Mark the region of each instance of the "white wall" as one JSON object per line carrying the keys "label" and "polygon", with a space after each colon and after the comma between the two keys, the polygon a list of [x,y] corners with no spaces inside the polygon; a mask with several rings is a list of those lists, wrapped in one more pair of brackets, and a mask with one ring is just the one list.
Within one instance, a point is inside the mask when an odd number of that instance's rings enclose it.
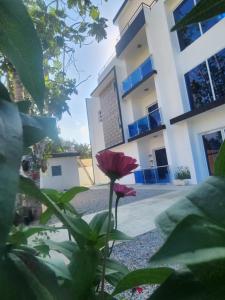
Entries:
{"label": "white wall", "polygon": [[[66,189],[69,189],[75,186],[79,186],[80,184],[79,179],[78,166],[77,162],[76,157],[62,157],[58,158],[49,158],[47,161],[48,170],[44,173],[41,172],[40,177],[40,187],[43,188],[47,188],[54,189],[62,191]],[[61,176],[52,176],[52,166],[61,166],[62,174]]]}

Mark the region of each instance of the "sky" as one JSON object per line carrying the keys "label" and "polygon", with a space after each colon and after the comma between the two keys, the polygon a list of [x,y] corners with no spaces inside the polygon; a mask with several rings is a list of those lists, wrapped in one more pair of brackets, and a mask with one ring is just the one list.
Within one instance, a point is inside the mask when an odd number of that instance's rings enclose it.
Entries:
{"label": "sky", "polygon": [[[66,113],[63,116],[62,120],[58,123],[60,130],[60,136],[66,140],[74,140],[79,143],[90,143],[89,139],[88,124],[86,110],[86,104],[85,99],[90,97],[90,95],[97,85],[98,72],[99,72],[113,53],[113,52],[119,32],[117,27],[113,25],[112,20],[123,2],[123,0],[109,0],[106,2],[103,0],[97,0],[95,1],[98,5],[102,16],[108,19],[107,39],[99,43],[94,42],[77,50],[76,61],[77,59],[77,67],[79,71],[80,82],[90,76],[89,79],[78,87],[78,95],[73,95],[68,103],[70,108],[71,116]],[[76,79],[79,75],[75,74]]]}

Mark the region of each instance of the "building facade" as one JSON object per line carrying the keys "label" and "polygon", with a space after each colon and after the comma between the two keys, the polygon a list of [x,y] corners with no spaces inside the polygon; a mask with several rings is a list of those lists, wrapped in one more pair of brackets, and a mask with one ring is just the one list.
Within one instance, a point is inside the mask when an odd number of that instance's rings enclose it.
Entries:
{"label": "building facade", "polygon": [[196,5],[197,0],[150,0],[145,2],[137,0],[125,0],[114,19],[114,24],[119,27],[120,37],[116,45],[116,55],[99,75],[99,82],[90,99],[86,99],[90,134],[93,153],[95,179],[96,183],[103,183],[107,181],[105,177],[97,168],[95,156],[98,152],[108,148],[114,151],[121,151],[136,158],[139,164],[139,170],[123,179],[124,183],[165,183],[172,182],[177,169],[182,166],[189,168],[191,175],[191,184],[199,183],[214,173],[213,164],[225,136],[225,15],[220,15],[207,21],[192,25],[176,32],[171,32],[171,28]]}

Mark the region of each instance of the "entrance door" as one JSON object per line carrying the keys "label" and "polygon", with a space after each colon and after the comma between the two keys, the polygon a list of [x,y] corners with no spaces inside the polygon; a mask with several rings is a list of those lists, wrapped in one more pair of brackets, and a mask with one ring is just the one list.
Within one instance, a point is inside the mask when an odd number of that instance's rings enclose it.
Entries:
{"label": "entrance door", "polygon": [[165,182],[169,182],[169,177],[168,162],[167,158],[166,149],[164,148],[156,150],[155,151],[155,157],[157,169],[156,174],[158,182],[165,183]]}
{"label": "entrance door", "polygon": [[223,135],[221,130],[217,131],[215,131],[215,132],[203,135],[203,141],[205,153],[209,171],[209,174],[212,175],[214,174],[214,163],[215,161],[221,146],[223,142]]}

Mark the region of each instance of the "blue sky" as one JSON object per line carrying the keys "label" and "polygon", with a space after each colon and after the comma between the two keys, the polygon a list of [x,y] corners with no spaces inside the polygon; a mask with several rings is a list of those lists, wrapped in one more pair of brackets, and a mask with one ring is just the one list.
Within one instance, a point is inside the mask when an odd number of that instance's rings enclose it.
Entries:
{"label": "blue sky", "polygon": [[[77,59],[77,67],[79,70],[79,76],[81,81],[85,79],[89,76],[91,76],[86,82],[79,86],[78,91],[78,95],[73,95],[69,105],[72,117],[65,113],[62,119],[59,123],[61,137],[67,140],[75,140],[80,143],[89,143],[88,125],[87,120],[85,99],[90,97],[91,92],[93,91],[97,84],[97,75],[99,71],[105,64],[110,56],[112,55],[114,46],[119,33],[117,27],[113,25],[112,20],[115,15],[122,4],[124,0],[108,0],[108,2],[97,0],[95,1],[99,6],[102,16],[108,19],[107,39],[99,43],[95,42],[87,46],[83,46],[82,48],[77,50],[76,61]],[[78,74],[75,74],[77,79]]]}

